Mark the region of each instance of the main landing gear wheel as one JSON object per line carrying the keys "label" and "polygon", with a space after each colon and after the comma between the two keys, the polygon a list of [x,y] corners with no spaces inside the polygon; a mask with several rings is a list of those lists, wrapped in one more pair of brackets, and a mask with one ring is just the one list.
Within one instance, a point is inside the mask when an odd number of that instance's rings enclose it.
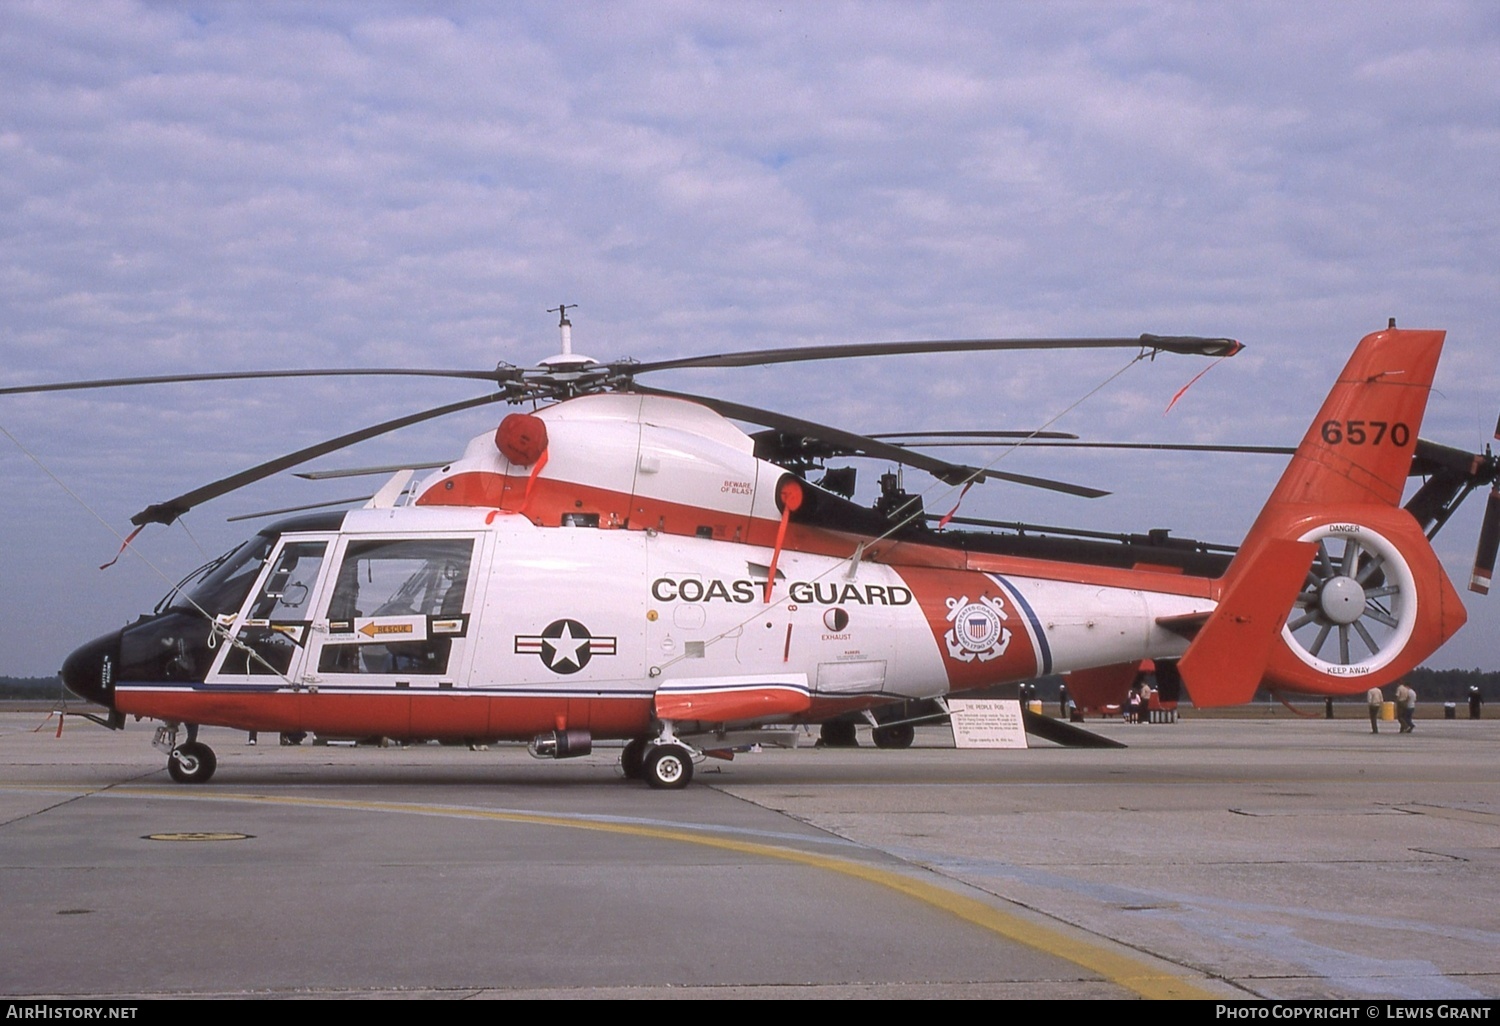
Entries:
{"label": "main landing gear wheel", "polygon": [[648,743],[646,739],[638,738],[628,741],[621,754],[620,764],[625,777],[631,780],[640,780],[644,774],[644,760]]}
{"label": "main landing gear wheel", "polygon": [[170,777],[177,783],[192,784],[206,783],[213,775],[216,769],[216,757],[211,747],[199,742],[188,742],[172,750],[169,756],[167,766]]}
{"label": "main landing gear wheel", "polygon": [[858,747],[858,742],[855,722],[848,720],[833,720],[822,723],[820,730],[820,741],[824,747]]}
{"label": "main landing gear wheel", "polygon": [[1367,673],[1389,664],[1403,650],[1412,633],[1417,617],[1415,580],[1407,563],[1393,543],[1370,529],[1331,524],[1308,533],[1299,540],[1317,542],[1318,549],[1302,591],[1298,596],[1282,633],[1292,652],[1303,662],[1324,673],[1339,676]]}
{"label": "main landing gear wheel", "polygon": [[908,723],[877,727],[873,729],[872,734],[873,741],[877,748],[884,749],[905,749],[910,748],[914,741],[915,733],[914,725]]}
{"label": "main landing gear wheel", "polygon": [[649,785],[656,789],[682,789],[692,780],[693,766],[691,752],[683,746],[674,744],[664,744],[652,748],[645,754],[642,772]]}

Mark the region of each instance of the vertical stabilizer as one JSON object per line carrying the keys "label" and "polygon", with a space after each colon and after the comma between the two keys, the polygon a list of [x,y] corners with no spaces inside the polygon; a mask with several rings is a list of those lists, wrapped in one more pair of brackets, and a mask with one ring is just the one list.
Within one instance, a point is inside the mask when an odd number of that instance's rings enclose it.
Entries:
{"label": "vertical stabilizer", "polygon": [[1445,335],[1442,331],[1391,329],[1365,336],[1344,368],[1269,499],[1263,517],[1288,504],[1369,504],[1399,506]]}
{"label": "vertical stabilizer", "polygon": [[[1258,683],[1275,689],[1320,695],[1356,693],[1394,681],[1432,653],[1466,621],[1463,606],[1415,518],[1399,507],[1445,335],[1440,331],[1391,329],[1365,336],[1340,374],[1220,585],[1221,628],[1200,633],[1179,665],[1195,705],[1218,705],[1247,701]],[[1289,543],[1299,543],[1310,562],[1299,589],[1291,590]],[[1245,609],[1280,623],[1270,632],[1227,627]]]}

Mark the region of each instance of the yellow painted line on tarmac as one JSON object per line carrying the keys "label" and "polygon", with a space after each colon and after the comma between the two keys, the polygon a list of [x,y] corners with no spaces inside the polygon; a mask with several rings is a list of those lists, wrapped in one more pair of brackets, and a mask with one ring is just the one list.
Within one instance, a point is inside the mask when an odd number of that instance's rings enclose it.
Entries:
{"label": "yellow painted line on tarmac", "polygon": [[804,865],[881,886],[948,913],[1000,937],[1072,963],[1145,998],[1207,1000],[1222,996],[1128,953],[1060,929],[1049,927],[925,881],[848,859],[801,851],[797,849],[641,824],[609,822],[539,814],[393,802],[227,793],[169,793],[126,786],[92,793],[201,801],[225,801],[357,811],[388,812],[557,827],[671,841]]}

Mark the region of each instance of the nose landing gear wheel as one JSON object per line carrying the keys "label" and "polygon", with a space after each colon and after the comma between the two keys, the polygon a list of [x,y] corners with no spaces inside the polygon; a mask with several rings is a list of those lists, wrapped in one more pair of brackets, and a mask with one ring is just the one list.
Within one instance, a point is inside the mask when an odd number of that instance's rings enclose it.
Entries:
{"label": "nose landing gear wheel", "polygon": [[674,744],[665,744],[651,748],[645,755],[642,772],[648,784],[654,789],[682,789],[691,781],[693,773],[692,753],[684,747]]}
{"label": "nose landing gear wheel", "polygon": [[170,777],[177,783],[192,784],[205,783],[212,777],[216,769],[216,757],[211,747],[199,742],[188,742],[172,750],[169,756],[167,766]]}

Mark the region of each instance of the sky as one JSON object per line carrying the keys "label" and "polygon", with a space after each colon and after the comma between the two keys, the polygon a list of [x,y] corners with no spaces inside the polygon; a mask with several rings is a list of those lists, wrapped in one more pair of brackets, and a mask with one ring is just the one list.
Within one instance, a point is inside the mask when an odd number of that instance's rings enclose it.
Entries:
{"label": "sky", "polygon": [[[1248,346],[1165,406],[1208,362],[1176,356],[1128,367],[1129,353],[965,355],[662,374],[652,385],[704,392],[862,431],[1055,427],[1098,440],[1295,444],[1356,341],[1388,322],[1449,332],[1422,436],[1475,451],[1491,440],[1500,408],[1500,74],[1500,7],[1490,2],[1366,3],[164,3],[7,0],[0,24],[0,386],[178,372],[349,366],[484,367],[534,363],[558,350],[554,306],[573,302],[574,347],[594,357],[650,359],[762,347],[936,338],[1190,334],[1237,337]],[[361,484],[272,478],[143,533],[133,554],[101,572],[136,510],[270,457],[386,418],[482,393],[473,381],[356,379],[195,385],[0,398],[0,675],[51,675],[71,648],[146,613],[180,576],[259,528],[226,517],[358,494]],[[1093,501],[993,483],[969,492],[961,514],[1238,542],[1283,466],[1277,458],[1040,452],[1007,453],[999,466],[1111,489]],[[499,416],[493,406],[424,425],[318,460],[320,468],[448,459]],[[1499,669],[1500,599],[1464,595],[1472,621],[1428,666]],[[1438,555],[1461,590],[1467,581],[1484,500],[1474,496],[1437,539]],[[944,509],[956,499],[936,485],[926,504]],[[862,500],[884,467],[861,468]]]}

